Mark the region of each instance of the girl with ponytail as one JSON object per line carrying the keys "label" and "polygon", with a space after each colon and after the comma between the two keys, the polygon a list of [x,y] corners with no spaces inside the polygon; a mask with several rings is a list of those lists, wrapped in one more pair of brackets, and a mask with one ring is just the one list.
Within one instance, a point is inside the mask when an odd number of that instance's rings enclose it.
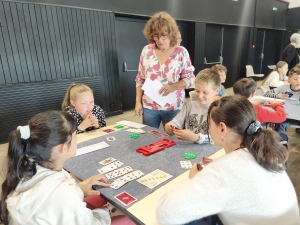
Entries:
{"label": "girl with ponytail", "polygon": [[30,120],[27,126],[19,127],[9,134],[9,143],[7,161],[7,175],[6,179],[2,185],[1,208],[0,219],[5,224],[28,224],[32,225],[39,224],[67,224],[78,225],[87,224],[108,225],[111,221],[108,208],[99,208],[91,210],[87,208],[83,200],[84,195],[95,195],[99,197],[99,191],[91,189],[93,185],[109,186],[106,177],[101,174],[96,175],[80,183],[76,184],[75,180],[63,169],[63,165],[66,160],[76,155],[77,144],[76,141],[76,123],[73,117],[68,112],[56,111],[48,111],[50,112],[39,113]]}
{"label": "girl with ponytail", "polygon": [[236,95],[234,96],[226,96],[212,103],[209,108],[207,117],[210,135],[215,145],[222,147],[227,153],[202,168],[199,164],[195,163],[190,171],[188,180],[175,189],[164,195],[158,204],[156,213],[158,222],[162,224],[201,224],[200,219],[217,213],[224,225],[241,224],[247,225],[258,224],[265,224],[280,225],[284,224],[299,225],[299,214],[297,198],[294,188],[285,170],[285,165],[288,155],[287,149],[279,143],[280,137],[272,130],[264,130],[256,119],[256,113],[250,101],[242,96]]}

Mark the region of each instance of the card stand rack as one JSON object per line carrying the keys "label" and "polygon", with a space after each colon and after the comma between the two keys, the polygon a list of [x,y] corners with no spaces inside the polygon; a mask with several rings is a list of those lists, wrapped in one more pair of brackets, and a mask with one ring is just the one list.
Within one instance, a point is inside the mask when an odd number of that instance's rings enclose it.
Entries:
{"label": "card stand rack", "polygon": [[176,144],[176,142],[175,141],[171,141],[167,139],[163,139],[159,141],[153,143],[148,146],[144,146],[137,149],[136,152],[141,153],[146,156],[148,156],[158,152],[165,149],[166,148],[170,147]]}

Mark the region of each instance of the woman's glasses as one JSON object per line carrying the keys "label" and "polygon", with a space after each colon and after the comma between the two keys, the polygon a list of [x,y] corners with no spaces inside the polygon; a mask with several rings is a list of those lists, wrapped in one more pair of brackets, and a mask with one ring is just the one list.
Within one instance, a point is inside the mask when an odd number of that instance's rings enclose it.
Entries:
{"label": "woman's glasses", "polygon": [[164,34],[162,35],[152,35],[153,40],[158,41],[161,37],[162,40],[166,40],[167,39],[169,34]]}

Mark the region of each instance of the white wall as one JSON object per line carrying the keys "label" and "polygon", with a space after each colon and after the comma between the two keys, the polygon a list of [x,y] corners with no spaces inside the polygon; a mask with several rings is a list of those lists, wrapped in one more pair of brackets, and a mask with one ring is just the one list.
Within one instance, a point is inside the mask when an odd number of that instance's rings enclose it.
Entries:
{"label": "white wall", "polygon": [[289,3],[289,8],[291,8],[300,7],[300,0],[289,0],[290,4]]}

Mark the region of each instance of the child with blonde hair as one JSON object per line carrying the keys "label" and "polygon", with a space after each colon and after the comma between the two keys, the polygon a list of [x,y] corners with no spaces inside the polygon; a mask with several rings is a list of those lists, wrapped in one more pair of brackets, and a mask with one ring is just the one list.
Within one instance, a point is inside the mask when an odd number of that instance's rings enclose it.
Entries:
{"label": "child with blonde hair", "polygon": [[196,101],[191,101],[184,105],[182,109],[171,121],[166,124],[165,128],[166,132],[170,134],[174,134],[178,139],[188,141],[192,141],[200,144],[210,142],[207,133],[207,116],[208,108],[214,100],[214,98],[218,92],[221,84],[220,76],[215,70],[211,69],[204,69],[198,73],[195,79],[195,95],[197,99]]}
{"label": "child with blonde hair", "polygon": [[72,114],[76,121],[77,127],[77,133],[82,133],[86,131],[90,131],[96,129],[107,126],[106,125],[104,112],[100,106],[94,104],[94,97],[91,88],[84,84],[76,84],[74,83],[69,86],[62,104],[62,110],[65,110]]}
{"label": "child with blonde hair", "polygon": [[288,65],[287,63],[283,61],[279,61],[276,65],[275,69],[263,80],[261,87],[262,92],[261,95],[263,95],[267,92],[270,91],[270,87],[275,88],[276,88],[285,84],[285,80],[286,82],[288,79],[288,77],[286,76],[288,69]]}

